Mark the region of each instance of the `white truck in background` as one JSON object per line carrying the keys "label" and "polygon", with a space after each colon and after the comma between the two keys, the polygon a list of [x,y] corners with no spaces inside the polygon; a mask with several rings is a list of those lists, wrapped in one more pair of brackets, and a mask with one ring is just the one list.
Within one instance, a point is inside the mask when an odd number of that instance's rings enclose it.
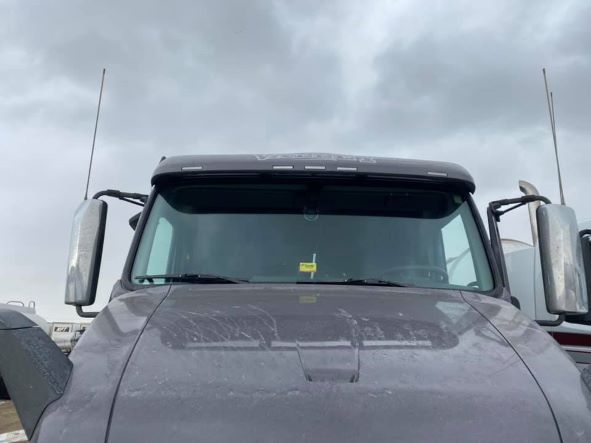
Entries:
{"label": "white truck in background", "polygon": [[82,334],[86,329],[90,323],[78,323],[56,322],[51,325],[50,336],[52,339],[64,353],[69,354]]}
{"label": "white truck in background", "polygon": [[[518,302],[522,311],[529,317],[535,319],[556,339],[575,361],[580,368],[591,364],[591,315],[554,315],[549,312],[546,306],[537,237],[537,223],[535,215],[535,211],[539,203],[529,203],[529,211],[532,234],[532,244],[506,239],[502,241],[510,287]],[[591,221],[579,223],[579,229],[582,242],[591,242]],[[587,288],[591,289],[591,258],[588,253],[589,248],[583,248],[583,253],[587,278]],[[520,180],[519,185],[521,191],[527,195],[539,195],[537,190],[532,184]]]}

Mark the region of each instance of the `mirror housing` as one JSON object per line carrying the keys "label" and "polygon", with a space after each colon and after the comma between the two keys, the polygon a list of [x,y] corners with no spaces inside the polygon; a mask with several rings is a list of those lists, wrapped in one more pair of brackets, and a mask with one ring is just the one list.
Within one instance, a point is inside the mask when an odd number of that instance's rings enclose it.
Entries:
{"label": "mirror housing", "polygon": [[536,209],[536,216],[538,228],[539,248],[547,311],[553,314],[586,314],[589,308],[582,251],[575,213],[573,209],[562,205],[546,204]]}
{"label": "mirror housing", "polygon": [[107,211],[107,204],[102,200],[96,199],[84,200],[75,213],[72,227],[69,254],[65,298],[65,303],[81,307],[92,305],[95,299],[101,260],[106,223]]}

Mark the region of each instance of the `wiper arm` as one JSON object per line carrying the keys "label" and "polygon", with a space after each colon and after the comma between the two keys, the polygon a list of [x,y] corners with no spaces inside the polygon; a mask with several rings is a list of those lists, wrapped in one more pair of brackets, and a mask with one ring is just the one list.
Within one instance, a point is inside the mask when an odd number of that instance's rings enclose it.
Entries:
{"label": "wiper arm", "polygon": [[146,281],[150,283],[154,283],[154,280],[161,279],[165,280],[167,282],[182,282],[204,284],[231,284],[248,283],[248,281],[246,280],[213,274],[200,274],[184,273],[182,274],[172,274],[150,275],[136,276],[133,278],[141,282]]}
{"label": "wiper arm", "polygon": [[342,282],[342,284],[350,285],[369,286],[378,286],[401,287],[410,287],[411,285],[401,283],[393,281],[386,280],[373,278],[363,278],[359,279],[355,278],[350,278]]}

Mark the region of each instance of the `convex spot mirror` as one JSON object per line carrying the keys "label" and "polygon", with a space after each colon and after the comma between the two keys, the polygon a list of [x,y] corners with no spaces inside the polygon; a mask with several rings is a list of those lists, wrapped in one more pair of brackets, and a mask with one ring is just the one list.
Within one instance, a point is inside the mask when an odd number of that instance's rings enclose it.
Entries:
{"label": "convex spot mirror", "polygon": [[581,242],[583,258],[586,280],[587,293],[590,299],[591,297],[591,229],[585,229],[587,230],[580,231],[579,235]]}
{"label": "convex spot mirror", "polygon": [[65,298],[65,304],[81,306],[88,306],[94,304],[98,280],[105,231],[107,212],[107,204],[103,200],[92,199],[83,201],[75,213],[71,235],[68,264]]}
{"label": "convex spot mirror", "polygon": [[555,314],[586,314],[589,308],[581,243],[574,210],[563,205],[547,204],[539,207],[536,212],[539,240],[539,247],[546,304],[548,312]]}

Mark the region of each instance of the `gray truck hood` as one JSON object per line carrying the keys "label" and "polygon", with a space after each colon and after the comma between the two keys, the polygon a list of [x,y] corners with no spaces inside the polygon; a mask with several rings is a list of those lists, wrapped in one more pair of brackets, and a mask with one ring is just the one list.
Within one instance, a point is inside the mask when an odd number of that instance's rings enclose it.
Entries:
{"label": "gray truck hood", "polygon": [[[220,285],[206,286],[173,286],[147,323],[129,359],[114,400],[107,441],[198,441],[213,442],[244,441],[268,442],[313,441],[402,441],[406,442],[441,441],[524,441],[551,442],[560,441],[552,413],[538,385],[515,351],[481,314],[466,303],[459,292],[394,288],[324,286],[276,287]],[[133,294],[120,301],[133,306]]]}

